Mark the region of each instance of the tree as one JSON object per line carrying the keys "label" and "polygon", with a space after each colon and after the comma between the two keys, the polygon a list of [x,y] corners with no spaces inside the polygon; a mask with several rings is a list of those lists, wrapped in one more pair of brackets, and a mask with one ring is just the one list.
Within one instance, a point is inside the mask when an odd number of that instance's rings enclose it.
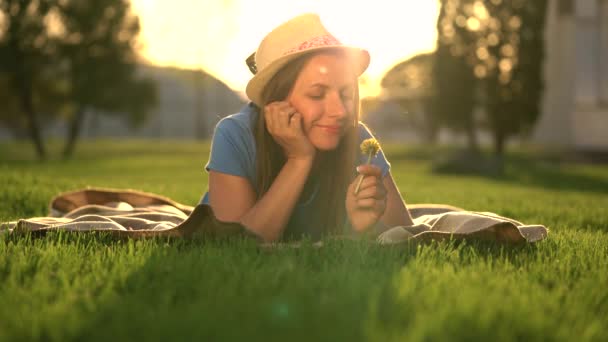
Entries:
{"label": "tree", "polygon": [[67,62],[67,78],[70,83],[70,101],[74,109],[70,119],[68,134],[63,152],[63,157],[69,157],[73,152],[81,128],[86,109],[94,109],[104,113],[113,114],[126,113],[131,124],[141,123],[149,109],[155,106],[157,94],[155,84],[150,80],[138,78],[136,74],[136,57],[134,49],[135,41],[140,29],[138,18],[130,13],[129,1],[123,0],[100,0],[92,1],[66,0],[59,3],[58,10],[65,33],[57,41],[62,56]]}
{"label": "tree", "polygon": [[491,19],[495,24],[488,27],[486,36],[497,35],[498,43],[488,49],[488,57],[477,61],[478,65],[486,65],[485,61],[491,58],[497,62],[487,67],[488,71],[485,79],[485,106],[489,125],[493,133],[495,151],[497,155],[502,156],[506,139],[511,136],[527,132],[537,120],[540,110],[539,106],[543,88],[542,73],[542,63],[544,56],[543,34],[547,8],[547,0],[526,1],[522,0],[515,0],[510,3],[502,2],[490,2],[485,5]]}
{"label": "tree", "polygon": [[[540,98],[543,87],[541,68],[544,55],[543,37],[547,7],[547,0],[528,1],[522,0],[493,0],[489,1],[471,0],[442,0],[442,8],[438,23],[439,34],[435,77],[439,85],[438,96],[439,113],[445,113],[453,105],[458,105],[457,97],[465,93],[466,112],[455,111],[453,117],[458,120],[469,120],[468,111],[470,99],[484,110],[487,123],[494,136],[494,149],[497,156],[502,156],[506,140],[511,136],[523,133],[530,129],[538,117]],[[456,74],[450,74],[447,68],[442,68],[441,63],[450,64],[458,70]],[[460,95],[442,98],[451,91]],[[447,57],[447,50],[454,58]],[[453,88],[466,87],[467,90]],[[469,96],[477,92],[479,96]]]}
{"label": "tree", "polygon": [[26,118],[21,114],[21,107],[17,97],[14,93],[11,80],[5,75],[0,74],[0,103],[2,103],[2,110],[0,113],[0,123],[10,131],[16,139],[27,136],[25,129],[27,126]]}
{"label": "tree", "polygon": [[[37,75],[32,84],[32,107],[37,109],[36,118],[39,127],[43,127],[52,121],[69,113],[71,109],[66,101],[66,97],[67,85],[65,81],[54,76],[44,75]],[[0,111],[0,124],[8,129],[16,139],[21,139],[29,137],[28,126],[28,117],[23,115],[23,111],[18,94],[17,94],[9,77],[0,73],[0,102],[2,105],[2,111]]]}
{"label": "tree", "polygon": [[4,96],[15,96],[16,102],[4,115],[3,122],[10,122],[15,125],[20,125],[19,114],[24,113],[26,119],[22,121],[26,128],[27,133],[35,146],[38,157],[43,160],[46,156],[46,151],[42,137],[38,113],[35,107],[35,88],[41,77],[45,76],[48,65],[53,63],[55,48],[49,38],[45,21],[53,4],[53,0],[1,0],[0,5],[0,22],[3,26],[0,32],[0,72],[6,82]]}
{"label": "tree", "polygon": [[10,128],[17,137],[26,132],[35,145],[39,158],[44,159],[46,155],[42,134],[43,124],[59,117],[68,117],[70,125],[63,156],[71,156],[86,109],[96,109],[103,113],[116,114],[127,114],[129,122],[133,124],[141,123],[149,110],[156,104],[156,87],[152,81],[136,77],[135,39],[140,30],[138,18],[130,13],[130,6],[128,0],[102,0],[90,1],[68,0],[2,0],[0,4],[0,97],[5,105],[0,115],[0,123]]}
{"label": "tree", "polygon": [[[467,7],[457,0],[441,0],[441,8],[437,23],[438,40],[432,74],[436,97],[429,107],[432,116],[445,125],[455,130],[465,132],[467,138],[469,151],[478,151],[475,122],[473,112],[475,106],[476,82],[470,63],[470,51],[475,43],[475,35],[467,25],[466,17]],[[466,3],[470,0],[462,0]]]}
{"label": "tree", "polygon": [[432,107],[436,99],[435,90],[432,73],[435,55],[431,53],[422,53],[414,56],[405,61],[398,64],[388,71],[382,80],[381,85],[387,92],[392,100],[396,101],[399,105],[407,114],[406,118],[407,122],[427,143],[431,144],[436,143],[439,129],[439,120],[435,116],[436,112]]}

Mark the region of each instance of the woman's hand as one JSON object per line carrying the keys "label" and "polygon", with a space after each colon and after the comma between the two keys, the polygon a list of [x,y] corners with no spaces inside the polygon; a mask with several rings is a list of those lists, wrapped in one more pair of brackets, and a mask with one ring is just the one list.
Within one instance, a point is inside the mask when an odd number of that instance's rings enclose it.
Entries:
{"label": "woman's hand", "polygon": [[264,112],[267,129],[274,139],[283,149],[286,155],[287,159],[302,160],[313,160],[315,156],[316,150],[304,133],[302,126],[302,115],[298,112],[288,102],[282,101],[278,101],[269,104],[265,107]]}
{"label": "woman's hand", "polygon": [[[355,178],[348,188],[346,198],[346,208],[349,219],[355,231],[362,232],[375,225],[383,214],[386,208],[387,198],[387,192],[382,181],[381,169],[374,165],[363,164],[358,167],[359,176]],[[363,178],[359,191],[356,195],[355,193],[355,187],[362,174]]]}

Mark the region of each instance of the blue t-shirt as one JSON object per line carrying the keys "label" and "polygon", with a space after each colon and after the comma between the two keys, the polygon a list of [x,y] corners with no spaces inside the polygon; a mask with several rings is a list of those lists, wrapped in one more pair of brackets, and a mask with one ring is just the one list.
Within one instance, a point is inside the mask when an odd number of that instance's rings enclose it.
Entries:
{"label": "blue t-shirt", "polygon": [[[256,147],[254,135],[255,118],[259,113],[254,105],[248,104],[238,113],[230,115],[219,121],[215,128],[211,148],[209,159],[204,169],[247,178],[255,190],[256,184],[256,169],[255,165],[256,155]],[[306,218],[310,217],[311,204],[316,194],[315,188],[310,197],[299,202],[295,206],[287,228],[291,233],[306,234]],[[390,169],[390,164],[386,159],[381,149],[378,154],[372,158],[371,163],[381,168],[383,177],[387,175]],[[373,136],[366,126],[359,123],[360,142]],[[209,204],[208,192],[206,192],[200,201],[201,204]],[[367,157],[359,152],[359,165],[367,162]]]}

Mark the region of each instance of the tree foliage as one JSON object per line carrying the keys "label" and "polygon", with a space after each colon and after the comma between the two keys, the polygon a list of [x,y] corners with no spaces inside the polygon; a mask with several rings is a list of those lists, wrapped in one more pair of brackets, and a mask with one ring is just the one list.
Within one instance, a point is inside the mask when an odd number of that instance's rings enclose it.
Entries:
{"label": "tree foliage", "polygon": [[[0,5],[0,80],[3,84],[0,89],[7,91],[1,96],[10,98],[14,96],[14,100],[6,100],[11,105],[0,115],[2,122],[19,127],[23,122],[28,135],[35,145],[38,156],[43,159],[46,155],[46,151],[43,143],[38,115],[39,109],[35,107],[35,99],[36,87],[39,83],[48,84],[44,79],[52,68],[56,51],[47,34],[47,25],[45,21],[53,5],[53,0],[1,0]],[[24,120],[18,117],[23,114]]]}
{"label": "tree foliage", "polygon": [[408,126],[417,132],[423,140],[430,144],[436,143],[439,128],[438,124],[439,120],[433,116],[436,114],[433,107],[436,94],[432,75],[435,57],[435,53],[423,53],[410,58],[405,61],[398,64],[388,71],[382,80],[381,85],[388,93],[389,97],[398,104],[405,112],[404,119]]}
{"label": "tree foliage", "polygon": [[473,75],[471,65],[467,61],[467,55],[474,45],[476,40],[475,35],[462,24],[462,18],[466,18],[466,8],[457,1],[453,0],[441,0],[441,6],[437,24],[438,38],[434,67],[432,72],[436,96],[430,109],[431,115],[443,125],[450,127],[457,131],[466,132],[469,148],[477,151],[477,142],[473,112],[475,104],[475,89],[476,81]]}
{"label": "tree foliage", "polygon": [[[544,57],[543,36],[547,5],[547,0],[526,1],[522,0],[514,0],[509,4],[497,1],[486,4],[488,12],[498,29],[490,30],[487,35],[496,34],[498,39],[497,44],[488,48],[488,58],[478,58],[477,64],[488,71],[480,73],[483,82],[485,86],[485,106],[489,126],[493,132],[496,152],[502,155],[504,148],[504,142],[509,136],[527,133],[536,121],[540,111],[540,101],[543,89],[542,68],[542,62]],[[489,64],[485,61],[491,59],[496,62]]]}
{"label": "tree foliage", "polygon": [[113,114],[125,114],[127,120],[133,124],[141,123],[150,109],[156,104],[156,87],[152,81],[138,77],[135,41],[140,29],[138,18],[130,12],[130,3],[126,0],[98,0],[92,1],[70,0],[1,0],[0,5],[0,98],[7,102],[6,110],[0,113],[0,123],[7,126],[19,136],[25,130],[36,146],[38,154],[42,159],[46,155],[41,130],[41,119],[47,121],[61,118],[69,120],[69,130],[64,155],[69,156],[73,149],[86,110],[95,109],[102,113]]}
{"label": "tree foliage", "polygon": [[539,104],[543,87],[542,78],[542,63],[544,56],[543,36],[547,6],[547,0],[528,1],[522,0],[441,0],[441,14],[438,20],[438,38],[437,61],[434,75],[438,88],[437,109],[446,123],[453,127],[471,122],[473,108],[478,105],[485,113],[485,120],[494,137],[495,150],[500,156],[503,152],[506,139],[514,135],[525,133],[535,122],[539,114]]}
{"label": "tree foliage", "polygon": [[149,109],[156,105],[156,88],[151,81],[139,78],[136,73],[136,56],[134,51],[135,41],[140,29],[138,18],[130,13],[129,1],[123,0],[100,0],[92,1],[66,0],[60,2],[57,8],[65,33],[57,38],[60,53],[67,61],[67,76],[71,83],[70,101],[75,109],[70,118],[70,127],[65,147],[63,152],[65,157],[71,154],[82,123],[84,114],[87,109],[94,109],[107,114],[125,113],[129,122],[133,124],[141,123]]}

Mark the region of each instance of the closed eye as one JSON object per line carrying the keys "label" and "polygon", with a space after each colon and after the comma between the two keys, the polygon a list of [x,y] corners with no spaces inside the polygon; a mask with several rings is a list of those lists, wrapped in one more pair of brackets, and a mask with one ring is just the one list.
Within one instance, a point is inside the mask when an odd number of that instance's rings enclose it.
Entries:
{"label": "closed eye", "polygon": [[344,100],[345,99],[349,100],[353,98],[353,94],[350,92],[344,92],[346,93],[342,93],[341,96]]}
{"label": "closed eye", "polygon": [[309,94],[308,97],[314,100],[320,100],[324,98],[324,94]]}

